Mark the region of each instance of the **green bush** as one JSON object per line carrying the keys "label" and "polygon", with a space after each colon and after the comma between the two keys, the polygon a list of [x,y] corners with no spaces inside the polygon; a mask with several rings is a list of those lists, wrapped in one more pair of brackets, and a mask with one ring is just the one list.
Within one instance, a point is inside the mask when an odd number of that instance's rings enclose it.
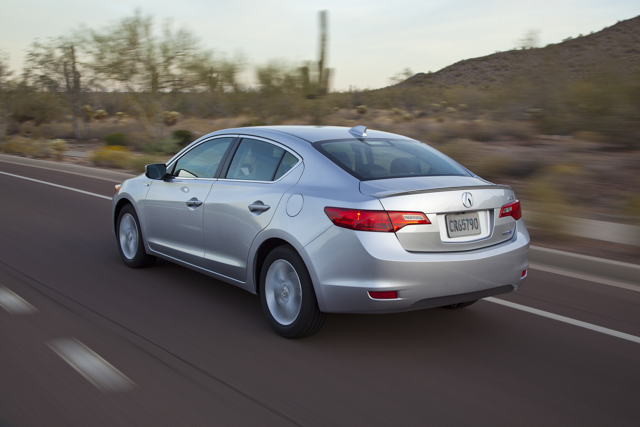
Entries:
{"label": "green bush", "polygon": [[186,147],[187,145],[195,140],[193,133],[188,130],[176,130],[172,132],[172,139],[175,140],[180,147]]}
{"label": "green bush", "polygon": [[123,133],[113,133],[105,136],[104,138],[106,145],[111,146],[126,146],[127,144],[127,139],[125,134]]}

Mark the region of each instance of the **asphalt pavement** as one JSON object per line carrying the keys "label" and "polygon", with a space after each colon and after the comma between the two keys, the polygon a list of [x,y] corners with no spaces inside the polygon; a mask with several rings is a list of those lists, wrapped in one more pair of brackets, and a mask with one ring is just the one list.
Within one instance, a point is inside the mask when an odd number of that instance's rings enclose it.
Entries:
{"label": "asphalt pavement", "polygon": [[127,268],[120,260],[111,228],[110,199],[119,177],[79,171],[73,173],[0,161],[0,426],[224,426],[228,425],[375,426],[493,426],[497,425],[636,426],[640,417],[640,343],[639,288],[613,286],[601,282],[532,268],[521,290],[498,298],[514,307],[485,300],[462,310],[432,309],[398,314],[370,315],[331,314],[319,334],[300,340],[287,340],[275,334],[264,319],[258,297],[237,288],[164,261],[140,271]]}

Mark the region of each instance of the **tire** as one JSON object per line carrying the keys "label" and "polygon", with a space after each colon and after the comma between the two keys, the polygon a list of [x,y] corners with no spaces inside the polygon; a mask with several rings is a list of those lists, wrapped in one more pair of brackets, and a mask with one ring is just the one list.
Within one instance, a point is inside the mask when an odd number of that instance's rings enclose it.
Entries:
{"label": "tire", "polygon": [[128,204],[122,208],[118,216],[116,231],[116,236],[119,252],[124,263],[131,268],[143,268],[151,265],[156,261],[156,256],[151,256],[146,253],[139,220],[135,211],[132,205]]}
{"label": "tire", "polygon": [[263,310],[269,322],[278,334],[287,338],[300,338],[314,334],[320,329],[324,322],[326,317],[325,313],[320,312],[312,283],[307,269],[302,259],[294,249],[288,246],[279,246],[270,252],[266,258],[260,276],[260,296]]}
{"label": "tire", "polygon": [[446,306],[442,306],[445,308],[452,309],[458,309],[462,308],[467,307],[477,302],[479,300],[474,300],[470,301],[464,302],[448,305]]}

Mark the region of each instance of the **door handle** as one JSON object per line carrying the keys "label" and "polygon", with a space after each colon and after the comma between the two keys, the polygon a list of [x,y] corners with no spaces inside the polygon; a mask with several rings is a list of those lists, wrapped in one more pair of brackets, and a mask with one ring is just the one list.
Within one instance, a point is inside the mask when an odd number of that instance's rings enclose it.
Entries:
{"label": "door handle", "polygon": [[186,201],[186,205],[190,208],[196,208],[202,205],[203,203],[203,202],[194,197],[195,198],[189,199],[191,200]]}
{"label": "door handle", "polygon": [[260,213],[268,211],[271,207],[269,205],[265,205],[262,201],[255,201],[254,203],[248,206],[249,210],[252,212],[260,212]]}

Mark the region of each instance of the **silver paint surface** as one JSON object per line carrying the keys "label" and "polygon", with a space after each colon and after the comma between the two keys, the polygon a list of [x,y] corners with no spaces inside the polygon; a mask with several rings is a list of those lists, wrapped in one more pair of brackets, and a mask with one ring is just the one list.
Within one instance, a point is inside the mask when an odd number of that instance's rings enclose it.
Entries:
{"label": "silver paint surface", "polygon": [[[248,136],[261,139],[283,148],[298,157],[300,162],[277,182],[258,182],[223,179],[196,179],[172,178],[165,181],[152,181],[143,175],[126,181],[113,200],[113,214],[121,201],[132,203],[139,216],[146,250],[152,254],[256,293],[258,288],[256,262],[260,247],[277,241],[288,244],[298,252],[308,268],[321,311],[329,312],[390,312],[411,310],[416,303],[426,299],[486,290],[510,284],[516,290],[522,283],[521,274],[528,266],[529,235],[522,219],[516,221],[511,217],[499,218],[500,207],[516,198],[508,186],[495,185],[476,176],[449,176],[415,177],[360,181],[337,166],[317,151],[311,144],[316,141],[354,138],[346,127],[274,126],[222,130],[202,137],[176,155],[168,164],[172,164],[193,146],[216,136]],[[324,212],[326,206],[356,209],[417,211],[425,213],[432,224],[407,226],[396,233],[354,231],[334,226]],[[447,213],[477,212],[483,228],[480,235],[451,238],[447,236],[445,220]],[[369,290],[397,290],[399,298],[392,300],[373,300],[367,296]],[[374,138],[405,138],[401,136],[367,129],[367,136]],[[464,192],[472,193],[473,207],[467,208],[461,203]],[[185,203],[194,197],[205,203],[191,210]],[[248,207],[258,202],[271,207],[265,211],[252,211]]]}

